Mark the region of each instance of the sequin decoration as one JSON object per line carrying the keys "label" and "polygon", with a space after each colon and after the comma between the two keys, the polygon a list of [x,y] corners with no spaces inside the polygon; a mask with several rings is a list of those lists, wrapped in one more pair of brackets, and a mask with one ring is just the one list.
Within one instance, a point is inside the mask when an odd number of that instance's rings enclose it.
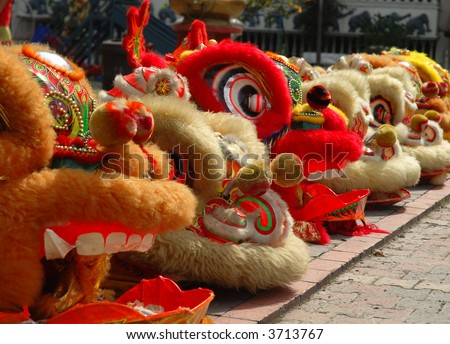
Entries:
{"label": "sequin decoration", "polygon": [[302,101],[302,84],[300,79],[295,69],[289,65],[285,63],[283,63],[278,60],[274,60],[276,64],[280,67],[283,73],[286,78],[290,94],[293,101],[293,108]]}
{"label": "sequin decoration", "polygon": [[[26,54],[26,52],[20,56],[30,72],[34,80],[38,83],[42,90],[44,95],[45,101],[49,108],[54,120],[53,126],[57,134],[57,144],[55,148],[54,158],[65,159],[73,159],[79,162],[86,164],[98,163],[100,156],[99,152],[95,149],[95,144],[90,136],[88,128],[89,119],[93,112],[96,106],[94,98],[90,94],[86,86],[76,78],[72,78],[70,69],[65,73],[60,63],[53,68],[50,60],[35,59],[33,54]],[[46,53],[48,55],[54,54],[50,52]],[[63,58],[55,54],[59,59]]]}

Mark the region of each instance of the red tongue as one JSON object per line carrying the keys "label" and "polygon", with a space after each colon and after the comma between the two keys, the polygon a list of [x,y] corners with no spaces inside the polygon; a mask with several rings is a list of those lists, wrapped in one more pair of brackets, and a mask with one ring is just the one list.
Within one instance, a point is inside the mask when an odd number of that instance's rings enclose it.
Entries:
{"label": "red tongue", "polygon": [[137,234],[143,237],[142,233],[135,230],[130,229],[122,224],[112,223],[97,223],[75,222],[70,222],[66,224],[58,226],[50,226],[42,230],[42,235],[41,256],[45,255],[44,245],[43,243],[44,233],[46,229],[51,229],[66,242],[71,245],[75,244],[79,236],[83,234],[94,233],[101,233],[105,241],[109,234],[116,232],[126,233],[128,236],[132,234]]}

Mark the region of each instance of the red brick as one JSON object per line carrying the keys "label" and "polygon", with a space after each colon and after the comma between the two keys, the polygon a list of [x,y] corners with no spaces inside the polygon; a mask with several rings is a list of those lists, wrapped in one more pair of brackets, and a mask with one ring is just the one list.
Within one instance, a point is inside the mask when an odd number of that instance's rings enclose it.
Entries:
{"label": "red brick", "polygon": [[437,202],[436,200],[428,199],[420,197],[416,200],[410,203],[412,206],[414,203],[414,206],[421,205],[428,207],[428,208],[436,204]]}
{"label": "red brick", "polygon": [[270,305],[265,307],[261,305],[248,302],[246,302],[225,313],[222,317],[225,317],[241,319],[248,321],[258,322],[264,318],[268,315],[280,308],[280,304]]}
{"label": "red brick", "polygon": [[301,280],[307,282],[311,282],[315,283],[323,281],[323,280],[329,276],[329,272],[327,271],[322,270],[312,269],[309,268],[307,272],[302,276]]}
{"label": "red brick", "polygon": [[425,209],[419,208],[410,207],[409,205],[406,205],[403,212],[408,214],[419,215],[423,214],[425,211]]}
{"label": "red brick", "polygon": [[346,263],[351,261],[357,257],[358,257],[359,253],[353,252],[348,252],[332,250],[328,252],[323,254],[320,258],[327,260],[332,260],[341,262]]}
{"label": "red brick", "polygon": [[309,312],[304,311],[300,308],[296,308],[291,311],[285,316],[279,319],[282,320],[282,323],[300,324],[305,323],[313,323],[320,324],[327,323],[328,319],[329,319],[329,315],[325,313]]}
{"label": "red brick", "polygon": [[379,237],[375,237],[366,235],[362,236],[356,236],[351,239],[355,241],[367,242],[372,244],[373,245],[377,244],[378,243],[383,240]]}
{"label": "red brick", "polygon": [[334,250],[339,251],[361,253],[368,249],[372,247],[372,244],[368,242],[363,242],[359,241],[349,240],[335,247]]}
{"label": "red brick", "polygon": [[226,316],[223,316],[219,317],[210,319],[212,320],[214,324],[255,324],[258,322],[244,319],[234,318]]}
{"label": "red brick", "polygon": [[309,268],[314,269],[329,271],[330,272],[335,271],[342,267],[342,262],[338,261],[329,260],[323,259],[321,257],[314,260],[310,263],[309,264]]}
{"label": "red brick", "polygon": [[[253,297],[247,301],[253,304],[265,305],[270,304],[285,304],[289,302],[295,298],[298,294],[298,290],[295,289],[290,286],[288,287],[279,287],[270,289],[259,294]],[[312,283],[309,284],[312,285]]]}
{"label": "red brick", "polygon": [[443,193],[432,192],[434,191],[430,191],[419,197],[422,199],[436,200],[438,201],[444,198],[445,195],[441,194]]}
{"label": "red brick", "polygon": [[301,281],[303,280],[297,280],[299,281],[292,282],[289,286],[291,289],[295,291],[298,295],[303,294],[312,289],[316,286],[316,284],[311,282]]}

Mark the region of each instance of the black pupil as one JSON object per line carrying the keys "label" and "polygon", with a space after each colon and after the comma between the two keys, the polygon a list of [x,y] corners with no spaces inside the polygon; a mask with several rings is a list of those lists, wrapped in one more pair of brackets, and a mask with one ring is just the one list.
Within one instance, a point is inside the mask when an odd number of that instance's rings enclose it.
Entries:
{"label": "black pupil", "polygon": [[[253,111],[250,108],[249,100],[251,96],[259,94],[257,89],[251,85],[246,85],[238,89],[237,100],[238,104],[242,111],[249,117],[258,117],[261,113]],[[216,94],[217,99],[221,102],[227,111],[232,113],[236,113],[236,109],[230,108],[227,104],[225,100],[224,91],[226,89],[226,85],[233,76],[237,74],[252,74],[244,68],[237,66],[233,68],[230,68],[227,72],[223,74],[221,79],[219,80],[218,89],[221,91]],[[230,65],[217,65],[206,71],[204,77],[210,87],[213,87],[212,82],[214,78],[219,72],[225,68],[230,67]]]}

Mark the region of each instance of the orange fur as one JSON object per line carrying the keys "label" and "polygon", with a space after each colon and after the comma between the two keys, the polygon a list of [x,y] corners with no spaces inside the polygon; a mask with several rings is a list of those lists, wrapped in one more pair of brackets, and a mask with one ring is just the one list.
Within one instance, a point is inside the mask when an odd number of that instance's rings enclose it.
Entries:
{"label": "orange fur", "polygon": [[[42,230],[50,226],[64,224],[69,221],[118,223],[145,233],[150,232],[156,233],[183,228],[190,224],[195,214],[196,198],[186,186],[165,180],[150,181],[141,177],[132,167],[128,172],[132,176],[117,173],[107,174],[103,171],[90,172],[79,169],[48,169],[55,143],[55,133],[51,126],[53,120],[45,103],[43,94],[38,84],[33,81],[22,62],[17,56],[18,46],[10,49],[0,49],[0,100],[10,124],[8,128],[0,127],[0,208],[0,255],[3,259],[0,269],[0,312],[19,312],[25,306],[35,306],[35,315],[50,316],[54,307],[54,299],[44,294],[42,288],[45,281],[44,267],[40,259],[42,240]],[[75,260],[75,275],[88,302],[92,301],[101,280],[107,273],[107,261],[101,256],[93,265],[80,256]]]}
{"label": "orange fur", "polygon": [[372,64],[373,68],[380,68],[390,66],[397,66],[398,62],[395,61],[393,56],[391,55],[381,55],[373,54],[361,53],[361,55],[364,59]]}

